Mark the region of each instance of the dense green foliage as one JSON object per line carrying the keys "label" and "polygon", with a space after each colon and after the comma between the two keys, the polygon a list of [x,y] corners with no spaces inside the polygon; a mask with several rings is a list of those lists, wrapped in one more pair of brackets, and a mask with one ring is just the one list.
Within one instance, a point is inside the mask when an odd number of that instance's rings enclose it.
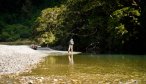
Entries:
{"label": "dense green foliage", "polygon": [[63,17],[59,16],[67,9],[63,6],[59,7],[51,8],[48,8],[43,10],[40,17],[37,18],[35,26],[34,26],[36,30],[35,33],[36,31],[36,35],[38,35],[37,39],[40,44],[51,44],[55,43],[57,39],[55,35],[57,34],[58,31],[59,33],[59,29],[60,29],[63,22]]}
{"label": "dense green foliage", "polygon": [[15,41],[21,39],[27,39],[25,38],[30,39],[32,36],[32,26],[34,22],[35,21],[37,16],[39,15],[41,10],[47,7],[51,7],[55,6],[60,3],[58,0],[41,0],[43,1],[39,0],[12,0],[14,1],[10,0],[1,0],[0,3],[0,41]]}
{"label": "dense green foliage", "polygon": [[[75,42],[75,50],[81,51],[85,51],[99,53],[145,53],[146,49],[146,40],[145,42],[146,36],[146,23],[145,19],[146,9],[144,0],[111,0],[113,1],[105,0],[60,0],[41,0],[43,1],[37,0],[24,0],[26,1],[15,0],[16,2],[8,0],[1,1],[0,6],[7,8],[0,8],[1,12],[0,23],[0,33],[1,31],[0,40],[3,41],[13,41],[18,39],[33,38],[41,45],[57,45],[62,46],[65,50],[68,46],[68,42],[70,38],[73,38]],[[13,2],[10,4],[7,2]],[[7,7],[4,5],[10,5]]]}
{"label": "dense green foliage", "polygon": [[29,30],[26,26],[19,24],[14,24],[12,25],[7,25],[5,26],[6,28],[2,30],[2,32],[0,36],[2,41],[12,41],[22,38],[28,38],[30,35],[31,34],[27,32],[31,32],[30,29]]}

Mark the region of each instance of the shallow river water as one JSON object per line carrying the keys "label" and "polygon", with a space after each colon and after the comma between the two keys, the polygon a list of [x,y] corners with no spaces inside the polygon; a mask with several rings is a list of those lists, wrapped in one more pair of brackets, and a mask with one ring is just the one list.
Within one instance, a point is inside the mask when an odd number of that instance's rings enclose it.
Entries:
{"label": "shallow river water", "polygon": [[49,56],[44,59],[44,61],[37,65],[37,67],[33,69],[32,70],[31,72],[23,73],[16,76],[17,75],[5,76],[1,76],[0,80],[10,80],[6,82],[6,81],[0,82],[3,83],[12,82],[18,84],[16,83],[29,84],[146,84],[146,56],[142,55],[88,55],[82,54],[80,55],[74,55],[72,59],[73,59],[73,61],[69,61],[68,56]]}

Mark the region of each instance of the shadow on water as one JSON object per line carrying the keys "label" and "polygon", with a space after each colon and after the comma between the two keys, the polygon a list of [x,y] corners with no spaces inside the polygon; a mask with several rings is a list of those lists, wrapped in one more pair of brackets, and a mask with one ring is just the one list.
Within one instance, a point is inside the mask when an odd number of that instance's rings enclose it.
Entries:
{"label": "shadow on water", "polygon": [[[24,73],[20,75],[18,79],[22,82],[30,81],[30,80],[37,84],[43,83],[44,84],[61,83],[65,84],[63,83],[69,84],[67,83],[74,84],[99,84],[97,83],[103,84],[107,83],[116,84],[121,84],[125,83],[134,84],[146,84],[146,56],[142,56],[126,55],[81,55],[73,55],[69,54],[65,56],[50,56],[46,57],[44,61],[39,64],[38,64],[37,68],[31,70],[33,71],[25,73]],[[41,83],[40,81],[41,79]]]}

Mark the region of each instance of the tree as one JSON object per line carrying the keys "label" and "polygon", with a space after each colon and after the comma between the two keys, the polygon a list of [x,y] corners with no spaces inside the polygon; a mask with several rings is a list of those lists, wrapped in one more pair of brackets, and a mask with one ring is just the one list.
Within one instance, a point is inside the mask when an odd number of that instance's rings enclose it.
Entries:
{"label": "tree", "polygon": [[56,35],[57,35],[59,31],[60,33],[60,29],[58,29],[62,27],[63,19],[61,14],[67,9],[62,5],[61,7],[49,8],[43,10],[40,17],[37,18],[35,26],[36,30],[37,31],[35,31],[37,35],[38,33],[37,39],[38,37],[38,42],[41,44],[53,44],[57,39]]}
{"label": "tree", "polygon": [[[114,49],[119,51],[124,48],[124,44],[125,45],[125,48],[131,48],[129,47],[131,46],[127,47],[126,46],[130,45],[132,46],[134,46],[129,43],[127,44],[129,45],[126,45],[126,42],[134,42],[139,39],[140,29],[140,24],[139,20],[140,14],[140,10],[138,9],[136,9],[132,7],[124,7],[121,9],[117,10],[113,12],[109,18],[108,28],[108,32],[109,31],[111,36],[109,38],[111,42],[108,42],[113,44],[108,44],[114,48]],[[120,50],[118,50],[119,48]]]}
{"label": "tree", "polygon": [[[89,51],[93,51],[97,53],[103,53],[112,52],[116,53],[125,52],[133,53],[134,52],[140,53],[142,52],[138,49],[143,47],[139,45],[141,45],[142,39],[142,30],[140,21],[141,11],[139,4],[139,1],[135,0],[122,0],[124,1],[118,0],[111,0],[113,1],[105,0],[64,0],[64,2],[61,6],[50,8],[43,10],[41,16],[37,18],[36,27],[36,34],[37,32],[40,38],[44,33],[48,32],[49,33],[51,32],[55,38],[54,43],[60,43],[60,45],[66,45],[70,37],[75,38],[75,48],[76,50]],[[56,14],[57,18],[55,17],[50,17]],[[136,45],[139,44],[138,46]]]}

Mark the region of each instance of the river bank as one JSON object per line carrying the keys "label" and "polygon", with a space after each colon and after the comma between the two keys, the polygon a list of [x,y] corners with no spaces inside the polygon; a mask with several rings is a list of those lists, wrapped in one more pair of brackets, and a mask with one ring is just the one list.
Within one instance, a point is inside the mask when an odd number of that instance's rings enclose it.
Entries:
{"label": "river bank", "polygon": [[[23,45],[0,45],[0,74],[13,74],[29,71],[34,67],[35,67],[35,65],[43,60],[43,57],[45,57],[49,55],[63,55],[67,54],[67,51],[59,51],[48,48],[38,48],[38,50],[34,50],[29,47],[31,46]],[[74,54],[78,54],[80,52],[74,52]]]}

